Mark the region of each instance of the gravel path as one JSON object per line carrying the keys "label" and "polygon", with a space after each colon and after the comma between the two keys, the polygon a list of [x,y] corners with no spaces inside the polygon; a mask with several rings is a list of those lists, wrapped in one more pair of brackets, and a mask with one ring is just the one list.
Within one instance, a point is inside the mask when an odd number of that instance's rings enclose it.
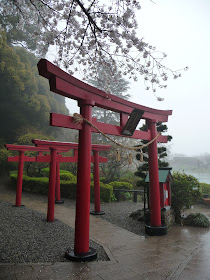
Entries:
{"label": "gravel path", "polygon": [[[132,201],[121,201],[123,202],[102,203],[101,206],[101,210],[105,212],[105,215],[102,215],[99,217],[109,222],[125,229],[139,235],[144,236],[145,236],[145,227],[144,222],[139,222],[129,217],[132,212],[143,208],[143,203],[136,203]],[[94,210],[94,206],[92,204],[90,209]]]}
{"label": "gravel path", "polygon": [[[0,201],[0,263],[26,263],[31,262],[35,263],[40,262],[65,262],[67,261],[64,256],[65,251],[74,246],[74,229],[65,224],[60,221],[56,221],[53,223],[46,223],[46,215],[32,210],[25,207],[20,208],[12,207],[12,204]],[[125,229],[145,237],[144,228],[144,223],[138,222],[129,217],[131,212],[140,209],[143,205],[140,203],[135,203],[131,201],[122,201],[124,202],[102,203],[101,208],[106,214],[98,217]],[[90,246],[95,248],[98,252],[98,256],[97,260],[109,260],[103,248],[99,245],[92,241],[90,241]],[[46,196],[23,193],[23,198],[30,195],[31,199],[36,198],[46,202]],[[75,208],[75,201],[71,200],[65,199],[65,206]],[[91,210],[94,210],[94,205],[91,203]]]}
{"label": "gravel path", "polygon": [[[54,223],[50,223],[46,222],[46,215],[23,207],[13,207],[12,203],[0,202],[0,256],[0,263],[26,263],[30,262],[34,263],[41,262],[48,262],[52,263],[57,262],[63,262],[68,261],[64,256],[66,249],[73,248],[74,242],[74,230],[67,225],[59,221],[55,221]],[[99,245],[92,241],[90,241],[90,246],[95,248],[98,252],[98,256],[97,260],[109,260],[103,248]]]}

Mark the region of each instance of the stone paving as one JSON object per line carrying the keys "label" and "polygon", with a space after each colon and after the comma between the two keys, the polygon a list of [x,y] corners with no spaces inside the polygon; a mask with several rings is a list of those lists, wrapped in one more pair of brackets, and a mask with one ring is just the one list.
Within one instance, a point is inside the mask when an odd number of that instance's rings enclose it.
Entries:
{"label": "stone paving", "polygon": [[[43,279],[60,279],[58,280],[67,279],[76,280],[81,279],[104,280],[108,279],[149,280],[160,280],[164,279],[169,280],[195,280],[210,280],[210,229],[181,226],[175,226],[169,230],[168,234],[164,236],[155,236],[147,238],[137,235],[116,226],[95,216],[90,216],[90,238],[99,244],[103,246],[111,261],[97,261],[82,263],[76,263],[72,262],[66,263],[45,263],[35,264],[31,263],[23,264],[0,264],[0,280],[6,280]],[[58,219],[72,227],[74,227],[75,210],[64,205],[55,205],[55,218]],[[41,199],[31,199],[30,194],[24,196],[24,205],[29,208],[45,213],[47,212],[47,203]],[[6,193],[0,193],[0,200],[4,201],[14,202],[14,194]]]}

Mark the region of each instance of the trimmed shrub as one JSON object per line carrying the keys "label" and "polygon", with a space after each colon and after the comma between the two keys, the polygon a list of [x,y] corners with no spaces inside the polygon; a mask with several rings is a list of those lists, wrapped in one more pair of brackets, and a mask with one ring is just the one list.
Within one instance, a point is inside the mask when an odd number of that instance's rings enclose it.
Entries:
{"label": "trimmed shrub", "polygon": [[186,225],[198,227],[208,227],[210,226],[210,222],[208,218],[203,214],[199,213],[194,213],[196,214],[189,214],[184,220],[184,224]]}
{"label": "trimmed shrub", "polygon": [[42,168],[40,172],[43,177],[49,177],[49,167],[45,168]]}
{"label": "trimmed shrub", "polygon": [[92,172],[91,175],[91,181],[94,181],[94,176]]}
{"label": "trimmed shrub", "polygon": [[[23,191],[26,191],[34,193],[44,194],[48,194],[48,191],[49,179],[45,177],[38,177],[40,178],[31,177],[24,175],[23,176],[23,182],[22,187]],[[17,182],[17,174],[11,174],[10,177],[12,186],[16,188]]]}
{"label": "trimmed shrub", "polygon": [[17,173],[10,173],[10,184],[12,188],[16,189],[17,183]]}
{"label": "trimmed shrub", "polygon": [[103,184],[107,184],[108,183],[108,179],[105,177],[100,177],[100,182],[105,183]]}
{"label": "trimmed shrub", "polygon": [[108,184],[110,185],[114,188],[112,189],[126,189],[131,190],[133,189],[133,185],[131,183],[125,182],[121,182],[115,181]]}
{"label": "trimmed shrub", "polygon": [[[60,180],[71,181],[76,182],[76,176],[75,176],[70,172],[66,170],[60,170]],[[41,168],[41,173],[43,176],[44,177],[49,177],[49,170],[51,169],[47,168],[43,168],[42,170]]]}
{"label": "trimmed shrub", "polygon": [[75,180],[75,182],[62,180],[60,182],[60,189],[62,197],[64,197],[72,199],[76,199],[76,193],[77,185]]}
{"label": "trimmed shrub", "polygon": [[[23,191],[26,191],[34,193],[44,194],[48,194],[48,192],[49,178],[45,177],[42,177],[36,178],[23,175]],[[61,180],[60,183],[60,188],[62,197],[64,197],[72,199],[76,199],[76,192],[77,186],[76,181],[65,180]],[[111,202],[111,199],[113,195],[113,187],[107,184],[103,184],[101,181],[100,186],[100,197],[103,202]],[[11,185],[15,188],[16,188],[17,182],[17,174],[12,174],[10,175]],[[94,184],[92,181],[91,186],[91,201],[94,202]]]}
{"label": "trimmed shrub", "polygon": [[[108,184],[103,184],[101,181],[100,184],[100,197],[101,201],[106,202],[110,202],[112,201],[113,193],[113,187]],[[91,182],[91,201],[93,204],[94,200],[94,182]]]}
{"label": "trimmed shrub", "polygon": [[103,202],[111,202],[112,197],[113,193],[113,188],[112,186],[108,184],[105,184],[101,186],[100,191],[100,197]]}
{"label": "trimmed shrub", "polygon": [[40,177],[34,178],[36,177],[31,177],[24,175],[23,178],[23,190],[26,191],[34,193],[44,194],[48,194],[49,179],[45,177]]}
{"label": "trimmed shrub", "polygon": [[18,170],[12,170],[11,172],[10,170],[10,175],[14,174],[18,174]]}
{"label": "trimmed shrub", "polygon": [[60,180],[69,181],[77,183],[76,182],[76,175],[75,177],[72,173],[67,171],[67,172],[60,173]]}

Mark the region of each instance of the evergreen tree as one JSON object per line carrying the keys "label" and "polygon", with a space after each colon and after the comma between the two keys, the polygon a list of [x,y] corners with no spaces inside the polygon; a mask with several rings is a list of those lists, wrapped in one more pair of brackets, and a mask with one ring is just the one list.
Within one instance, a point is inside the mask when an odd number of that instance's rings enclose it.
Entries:
{"label": "evergreen tree", "polygon": [[0,121],[1,137],[4,139],[5,143],[12,143],[16,142],[17,136],[31,132],[42,132],[49,135],[53,133],[56,129],[49,126],[49,122],[50,112],[62,113],[68,115],[68,110],[65,105],[65,98],[54,93],[50,92],[48,82],[43,78],[38,75],[37,66],[38,59],[32,54],[23,48],[17,47],[10,47],[7,43],[6,35],[4,32],[0,32],[0,115],[1,123]]}
{"label": "evergreen tree", "polygon": [[[142,150],[143,154],[143,163],[139,165],[138,169],[135,173],[136,176],[140,177],[140,179],[137,183],[137,185],[141,187],[145,187],[147,184],[145,183],[145,179],[149,168],[148,161],[148,147],[144,147]],[[165,146],[159,145],[158,146],[158,162],[159,168],[162,167],[168,167],[169,165],[170,164],[163,159],[166,157],[167,157],[167,149]],[[158,122],[157,125],[157,131],[161,133],[166,132],[168,128],[167,125],[163,124],[160,122]],[[146,132],[148,128],[146,124],[145,124],[139,129]],[[141,156],[142,155],[138,152],[136,155],[136,159],[139,160],[140,160]],[[143,139],[141,145],[144,144],[148,143],[148,141]],[[172,140],[172,136],[168,135],[168,141],[170,141]]]}

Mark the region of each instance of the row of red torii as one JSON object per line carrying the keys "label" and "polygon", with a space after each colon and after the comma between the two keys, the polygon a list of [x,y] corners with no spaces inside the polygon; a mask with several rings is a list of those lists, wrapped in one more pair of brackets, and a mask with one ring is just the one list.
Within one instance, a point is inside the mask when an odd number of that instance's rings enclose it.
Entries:
{"label": "row of red torii", "polygon": [[[124,137],[146,140],[150,141],[157,136],[156,122],[168,122],[168,116],[173,114],[171,110],[159,110],[136,104],[100,90],[85,83],[73,77],[45,59],[41,59],[38,64],[38,68],[39,74],[49,80],[50,90],[61,95],[78,101],[81,116],[106,134]],[[91,132],[98,133],[96,129],[85,122],[79,124],[75,123],[72,117],[59,114],[51,113],[50,118],[50,125],[54,126],[80,130],[79,131],[78,162],[77,169],[77,188],[74,249],[66,252],[65,257],[73,261],[82,261],[96,259],[97,253],[95,249],[89,247],[89,224],[90,202],[90,186],[91,164]],[[146,233],[150,235],[157,235],[166,234],[167,230],[166,226],[161,224],[161,217],[158,168],[158,163],[157,142],[166,143],[168,137],[161,135],[148,146],[149,164],[150,211],[150,224],[145,226]],[[92,108],[95,106],[115,112],[120,113],[120,125],[118,126],[97,122],[97,120],[92,118]],[[135,130],[140,118],[145,120],[148,127],[148,131]]]}
{"label": "row of red torii", "polygon": [[[9,162],[18,162],[18,171],[16,193],[16,201],[15,206],[20,208],[21,204],[22,190],[23,176],[24,162],[50,162],[49,177],[48,198],[47,221],[50,222],[54,222],[54,203],[61,204],[64,202],[61,200],[60,189],[60,162],[77,162],[78,156],[78,143],[64,142],[41,140],[36,139],[31,141],[35,144],[35,146],[6,144],[5,146],[8,150],[13,151],[18,151],[20,155],[16,156],[9,156],[8,159]],[[108,158],[99,156],[99,151],[108,151],[112,146],[106,145],[92,144],[93,155],[91,158],[91,162],[94,163],[94,193],[95,211],[92,211],[91,214],[100,215],[105,213],[100,209],[100,186],[99,167],[99,163],[108,161]],[[24,155],[24,153],[30,151],[38,152],[38,155],[32,157],[30,156]],[[64,153],[71,150],[75,151],[73,156],[65,156],[59,153]],[[50,152],[50,154],[42,154],[45,152]]]}

